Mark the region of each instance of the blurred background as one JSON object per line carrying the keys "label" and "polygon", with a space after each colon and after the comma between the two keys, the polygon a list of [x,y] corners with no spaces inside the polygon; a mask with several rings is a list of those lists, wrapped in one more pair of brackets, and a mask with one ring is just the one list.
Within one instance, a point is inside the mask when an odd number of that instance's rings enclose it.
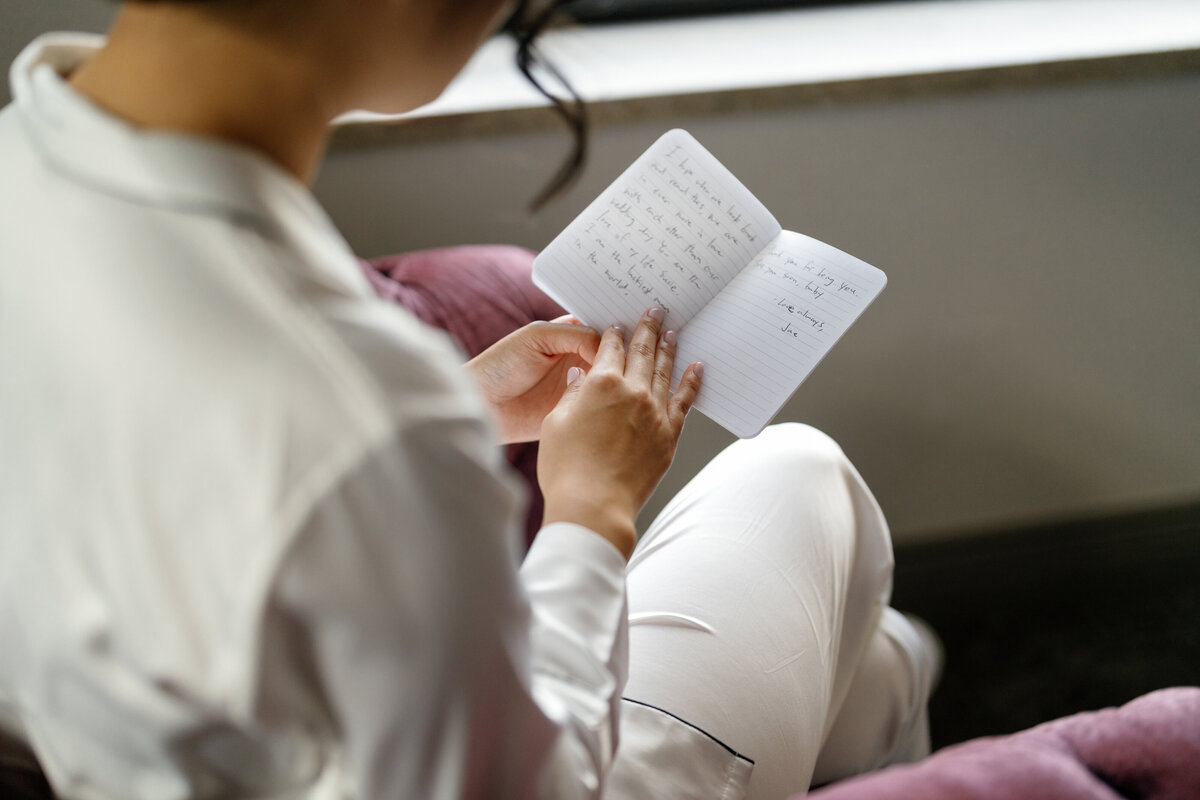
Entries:
{"label": "blurred background", "polygon": [[[551,33],[545,48],[593,106],[588,170],[574,188],[535,217],[525,207],[568,149],[568,136],[513,72],[505,42],[491,42],[439,104],[409,120],[355,118],[342,124],[314,191],[362,256],[465,243],[545,244],[662,131],[686,127],[757,195],[785,227],[817,237],[880,267],[890,276],[887,290],[783,409],[780,419],[808,422],[835,436],[873,488],[893,527],[897,551],[896,605],[926,616],[946,639],[947,672],[933,709],[936,744],[1013,730],[1074,711],[1119,703],[1159,686],[1200,683],[1200,95],[1200,3],[1125,0],[944,0],[940,2],[839,3],[579,0],[580,23]],[[5,0],[0,38],[4,61],[45,29],[103,30],[114,7],[103,0]],[[645,513],[646,520],[732,436],[693,414],[671,471]]]}

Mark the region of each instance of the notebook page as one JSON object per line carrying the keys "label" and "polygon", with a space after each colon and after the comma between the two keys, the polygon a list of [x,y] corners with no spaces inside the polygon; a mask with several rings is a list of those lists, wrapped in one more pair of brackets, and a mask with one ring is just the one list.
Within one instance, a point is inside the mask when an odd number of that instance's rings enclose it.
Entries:
{"label": "notebook page", "polygon": [[535,284],[584,323],[599,329],[619,322],[631,331],[647,308],[655,304],[667,309],[666,327],[680,329],[734,277],[781,228],[771,214],[740,182],[686,131],[675,129],[663,135],[585,209],[537,256],[532,273]]}
{"label": "notebook page", "polygon": [[827,244],[798,233],[784,231],[680,332],[673,385],[691,361],[704,361],[706,369],[701,390],[694,407],[741,438],[759,434],[820,361],[886,285],[884,272]]}

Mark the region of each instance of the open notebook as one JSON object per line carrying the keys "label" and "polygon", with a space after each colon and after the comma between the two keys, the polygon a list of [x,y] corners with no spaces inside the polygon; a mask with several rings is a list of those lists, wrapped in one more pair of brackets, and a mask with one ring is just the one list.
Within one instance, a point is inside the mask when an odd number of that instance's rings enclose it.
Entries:
{"label": "open notebook", "polygon": [[770,212],[722,165],[685,130],[672,130],[662,136],[549,244],[534,261],[533,282],[578,319],[600,330],[618,322],[631,332],[646,309],[655,304],[668,310],[664,328],[679,331],[674,386],[690,362],[705,363],[704,381],[694,407],[741,438],[756,436],[887,283],[885,274],[877,268],[810,237],[782,229]]}

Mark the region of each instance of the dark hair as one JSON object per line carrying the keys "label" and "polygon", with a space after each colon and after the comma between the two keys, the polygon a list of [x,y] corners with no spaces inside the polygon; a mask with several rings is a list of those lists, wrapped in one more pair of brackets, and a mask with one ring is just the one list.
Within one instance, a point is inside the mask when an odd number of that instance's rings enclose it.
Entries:
{"label": "dark hair", "polygon": [[[571,84],[553,64],[542,57],[535,44],[537,37],[556,16],[566,0],[552,0],[539,10],[532,10],[530,0],[519,0],[505,30],[515,39],[517,45],[516,62],[518,69],[534,88],[551,102],[554,110],[565,123],[572,134],[573,142],[572,151],[559,167],[556,173],[531,202],[530,211],[535,212],[570,187],[580,174],[586,158],[588,139],[588,125],[585,105]],[[546,73],[567,93],[566,98],[548,89],[534,70]]]}
{"label": "dark hair", "polygon": [[[555,112],[567,126],[572,136],[572,149],[557,171],[530,203],[529,211],[536,212],[569,188],[579,176],[586,159],[588,140],[588,125],[585,104],[570,83],[555,66],[544,58],[537,48],[535,41],[548,25],[560,16],[560,8],[571,0],[519,0],[503,29],[516,41],[516,66],[529,83],[541,94],[550,101]],[[566,93],[566,97],[548,88],[537,72],[545,73]],[[215,2],[215,0],[174,0],[178,2]],[[156,2],[159,0],[133,0],[137,2]]]}

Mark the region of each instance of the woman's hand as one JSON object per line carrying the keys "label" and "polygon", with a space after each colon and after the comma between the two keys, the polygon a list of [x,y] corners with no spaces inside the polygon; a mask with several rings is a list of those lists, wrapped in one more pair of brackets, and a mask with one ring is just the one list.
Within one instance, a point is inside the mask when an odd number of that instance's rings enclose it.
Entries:
{"label": "woman's hand", "polygon": [[544,523],[564,521],[579,523],[607,537],[629,558],[635,542],[634,519],[669,467],[687,414],[698,392],[703,365],[690,365],[672,397],[670,387],[676,340],[674,332],[660,333],[663,311],[651,308],[638,324],[626,353],[622,331],[614,326],[604,332],[591,370],[586,374],[572,372],[566,391],[553,411],[544,418],[538,462],[538,479],[545,497]]}
{"label": "woman's hand", "polygon": [[590,328],[578,324],[570,317],[562,317],[552,322],[534,322],[519,329],[496,343],[466,364],[491,409],[503,443],[534,441],[539,438],[543,419],[556,405],[564,392],[568,368],[586,366],[594,361],[601,336]]}

